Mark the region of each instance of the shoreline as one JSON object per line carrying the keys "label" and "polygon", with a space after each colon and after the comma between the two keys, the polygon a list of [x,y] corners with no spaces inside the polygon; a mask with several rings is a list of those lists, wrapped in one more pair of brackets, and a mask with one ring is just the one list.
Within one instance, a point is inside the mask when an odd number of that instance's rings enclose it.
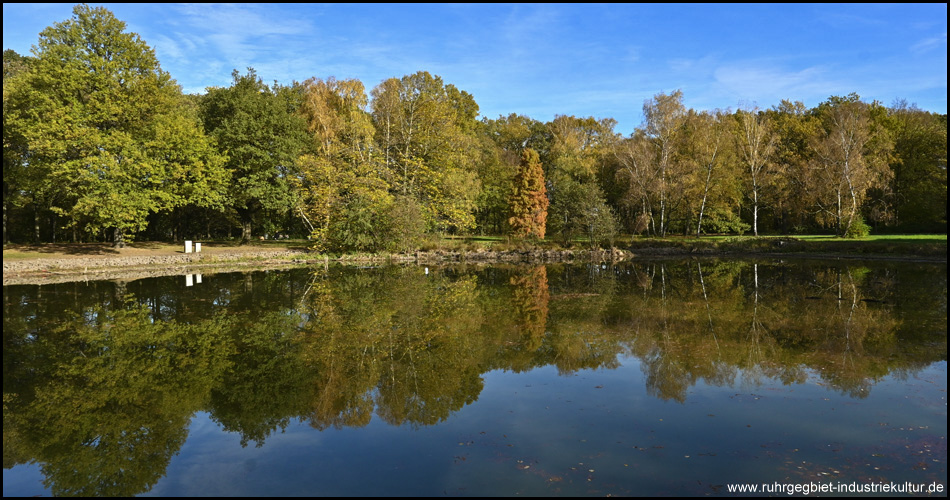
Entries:
{"label": "shoreline", "polygon": [[104,280],[131,280],[152,277],[208,273],[235,272],[312,266],[383,264],[530,264],[580,262],[616,262],[634,260],[678,259],[685,258],[738,259],[759,258],[877,260],[946,264],[946,253],[935,255],[829,252],[824,248],[814,252],[743,248],[704,248],[673,246],[655,246],[630,249],[565,249],[551,250],[539,249],[492,251],[419,251],[408,254],[352,254],[333,258],[303,250],[262,250],[251,252],[217,253],[212,255],[182,254],[139,256],[99,256],[56,258],[34,258],[3,261],[3,285],[38,284]]}

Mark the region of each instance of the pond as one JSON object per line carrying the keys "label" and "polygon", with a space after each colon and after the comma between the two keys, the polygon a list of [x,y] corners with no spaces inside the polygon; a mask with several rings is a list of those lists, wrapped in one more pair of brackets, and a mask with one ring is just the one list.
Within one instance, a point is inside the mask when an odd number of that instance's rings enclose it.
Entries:
{"label": "pond", "polygon": [[620,264],[336,267],[3,287],[3,495],[166,496],[671,496],[740,495],[738,488],[760,488],[755,494],[783,495],[788,488],[834,495],[902,488],[916,494],[947,494],[947,264],[801,260],[639,260]]}

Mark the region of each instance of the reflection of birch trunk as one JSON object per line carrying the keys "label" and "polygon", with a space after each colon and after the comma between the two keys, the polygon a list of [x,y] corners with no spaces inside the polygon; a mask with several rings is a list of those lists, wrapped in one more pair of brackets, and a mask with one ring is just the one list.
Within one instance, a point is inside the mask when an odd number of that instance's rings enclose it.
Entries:
{"label": "reflection of birch trunk", "polygon": [[[842,352],[842,362],[844,366],[850,365],[854,369],[854,362],[852,348],[852,328],[855,311],[858,302],[857,293],[857,288],[852,275],[849,271],[848,275],[851,288],[851,305],[848,311],[847,318],[844,323],[845,342],[845,346]],[[844,300],[842,286],[842,281],[839,270],[838,286],[839,290],[838,299],[839,311]]]}
{"label": "reflection of birch trunk", "polygon": [[665,263],[661,263],[660,265],[661,277],[661,297],[665,305]]}
{"label": "reflection of birch trunk", "polygon": [[394,351],[393,328],[388,328],[389,344],[389,352],[390,370],[389,368],[391,383],[391,388],[395,389],[395,370]]}
{"label": "reflection of birch trunk", "polygon": [[317,274],[313,273],[308,283],[308,286],[301,297],[300,302],[298,306],[298,310],[302,312],[304,308],[305,301],[310,291],[318,278]]}
{"label": "reflection of birch trunk", "polygon": [[701,286],[707,314],[709,330],[713,337],[716,346],[719,359],[721,362],[721,349],[714,328],[712,319],[710,306],[704,282],[703,274],[700,262],[697,261],[697,265],[698,269]]}
{"label": "reflection of birch trunk", "polygon": [[661,339],[657,346],[651,360],[646,363],[647,375],[648,393],[663,399],[673,399],[681,402],[685,401],[686,391],[689,384],[690,370],[684,364],[681,355],[683,351],[682,338],[675,332],[671,332],[671,327],[677,323],[670,320],[674,310],[679,311],[679,302],[674,303],[672,309],[666,299],[665,286],[665,264],[659,263],[659,268],[661,287],[661,301],[659,306],[662,323],[657,325],[661,333]]}
{"label": "reflection of birch trunk", "polygon": [[758,273],[757,264],[753,264],[754,276],[753,313],[750,328],[749,369],[750,373],[755,375],[754,377],[757,381],[761,376],[763,355],[760,342],[762,330],[762,326],[758,318],[758,303],[759,299],[758,280]]}

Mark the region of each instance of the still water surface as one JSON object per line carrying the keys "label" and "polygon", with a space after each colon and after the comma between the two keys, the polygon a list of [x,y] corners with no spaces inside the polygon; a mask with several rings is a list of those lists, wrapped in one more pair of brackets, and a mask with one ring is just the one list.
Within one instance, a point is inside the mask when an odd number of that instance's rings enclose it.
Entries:
{"label": "still water surface", "polygon": [[947,269],[945,264],[671,260],[599,265],[325,268],[146,279],[4,287],[3,408],[3,495],[291,496],[729,495],[733,483],[947,483]]}

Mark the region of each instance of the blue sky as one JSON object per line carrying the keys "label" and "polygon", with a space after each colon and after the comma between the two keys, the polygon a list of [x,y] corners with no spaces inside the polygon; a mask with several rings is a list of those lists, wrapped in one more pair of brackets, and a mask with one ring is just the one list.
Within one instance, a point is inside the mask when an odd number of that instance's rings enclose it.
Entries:
{"label": "blue sky", "polygon": [[[313,77],[359,78],[369,90],[385,79],[426,70],[474,96],[482,115],[492,118],[517,112],[545,122],[560,114],[617,119],[616,131],[626,135],[641,124],[643,102],[658,93],[683,90],[685,106],[696,109],[735,108],[752,104],[768,109],[786,98],[814,106],[831,96],[857,92],[864,100],[878,100],[889,106],[898,97],[929,111],[947,113],[947,4],[271,4],[89,4],[105,6],[155,50],[161,64],[187,92],[203,92],[206,86],[230,86],[232,70],[253,67],[266,82],[287,84]],[[72,4],[3,4],[3,47],[28,55],[43,28],[72,17]]]}

